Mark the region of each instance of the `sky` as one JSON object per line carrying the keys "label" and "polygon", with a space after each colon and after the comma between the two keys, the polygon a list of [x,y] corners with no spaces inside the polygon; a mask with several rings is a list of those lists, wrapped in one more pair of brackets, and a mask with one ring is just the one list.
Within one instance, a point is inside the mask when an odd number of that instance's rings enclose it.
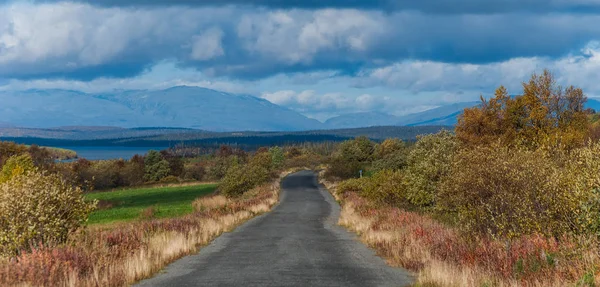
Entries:
{"label": "sky", "polygon": [[600,0],[318,0],[134,0],[44,1],[0,1],[0,90],[53,89],[70,89],[93,93],[122,89],[160,89],[180,85],[200,86],[228,92],[254,95],[320,120],[347,113],[370,111],[401,115],[450,103],[477,100],[481,94],[488,96],[500,85],[506,86],[512,95],[521,92],[521,82],[546,68],[554,73],[560,84],[580,86],[590,98],[600,95]]}

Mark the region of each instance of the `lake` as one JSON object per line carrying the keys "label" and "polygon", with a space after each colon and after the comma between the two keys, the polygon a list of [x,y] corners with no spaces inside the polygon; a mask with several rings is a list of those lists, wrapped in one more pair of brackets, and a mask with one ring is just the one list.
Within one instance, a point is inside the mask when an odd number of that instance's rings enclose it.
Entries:
{"label": "lake", "polygon": [[93,160],[124,159],[129,159],[136,154],[144,155],[150,150],[162,150],[168,147],[135,147],[99,146],[90,146],[78,147],[68,146],[64,146],[60,148],[64,148],[76,151],[79,158],[84,158],[89,160]]}

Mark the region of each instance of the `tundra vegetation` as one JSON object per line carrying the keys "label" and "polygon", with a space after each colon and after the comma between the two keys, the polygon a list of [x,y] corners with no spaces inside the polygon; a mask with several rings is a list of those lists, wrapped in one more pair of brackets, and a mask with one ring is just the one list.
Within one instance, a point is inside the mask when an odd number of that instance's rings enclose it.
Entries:
{"label": "tundra vegetation", "polygon": [[[410,269],[418,274],[418,284],[428,286],[594,286],[600,282],[600,192],[600,144],[598,140],[598,116],[592,111],[583,109],[586,98],[581,89],[570,86],[565,88],[558,85],[550,72],[544,71],[523,84],[523,95],[509,96],[504,87],[498,88],[490,100],[482,98],[479,106],[465,110],[453,132],[447,131],[421,136],[411,147],[392,138],[376,144],[363,137],[342,143],[334,154],[323,178],[343,205],[340,223],[359,233],[364,241],[388,259],[390,263]],[[366,176],[358,178],[360,168]]]}

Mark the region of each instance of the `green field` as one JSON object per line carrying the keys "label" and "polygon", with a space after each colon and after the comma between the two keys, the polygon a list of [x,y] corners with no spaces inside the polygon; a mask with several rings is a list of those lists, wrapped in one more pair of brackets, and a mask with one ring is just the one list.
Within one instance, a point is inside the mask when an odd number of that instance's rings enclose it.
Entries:
{"label": "green field", "polygon": [[106,192],[98,192],[86,194],[85,198],[89,200],[97,199],[103,201],[103,206],[108,202],[113,206],[107,209],[96,210],[90,215],[89,224],[102,224],[129,221],[140,219],[144,210],[154,207],[154,218],[161,218],[174,217],[193,212],[191,203],[195,198],[213,193],[217,186],[216,184],[203,184],[201,185],[174,187],[161,187],[130,189]]}

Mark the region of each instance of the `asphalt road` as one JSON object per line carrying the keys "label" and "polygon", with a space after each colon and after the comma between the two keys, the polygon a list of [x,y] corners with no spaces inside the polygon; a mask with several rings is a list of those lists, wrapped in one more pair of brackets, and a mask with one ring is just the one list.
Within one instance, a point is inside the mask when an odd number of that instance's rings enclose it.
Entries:
{"label": "asphalt road", "polygon": [[222,235],[195,255],[186,257],[173,263],[157,276],[140,282],[139,286],[402,286],[411,285],[413,279],[406,270],[390,267],[370,249],[358,241],[356,236],[336,225],[339,214],[339,206],[328,192],[318,184],[315,174],[309,171],[302,171],[286,177],[282,182],[282,193],[280,203],[271,212],[256,218],[239,227],[235,231]]}

